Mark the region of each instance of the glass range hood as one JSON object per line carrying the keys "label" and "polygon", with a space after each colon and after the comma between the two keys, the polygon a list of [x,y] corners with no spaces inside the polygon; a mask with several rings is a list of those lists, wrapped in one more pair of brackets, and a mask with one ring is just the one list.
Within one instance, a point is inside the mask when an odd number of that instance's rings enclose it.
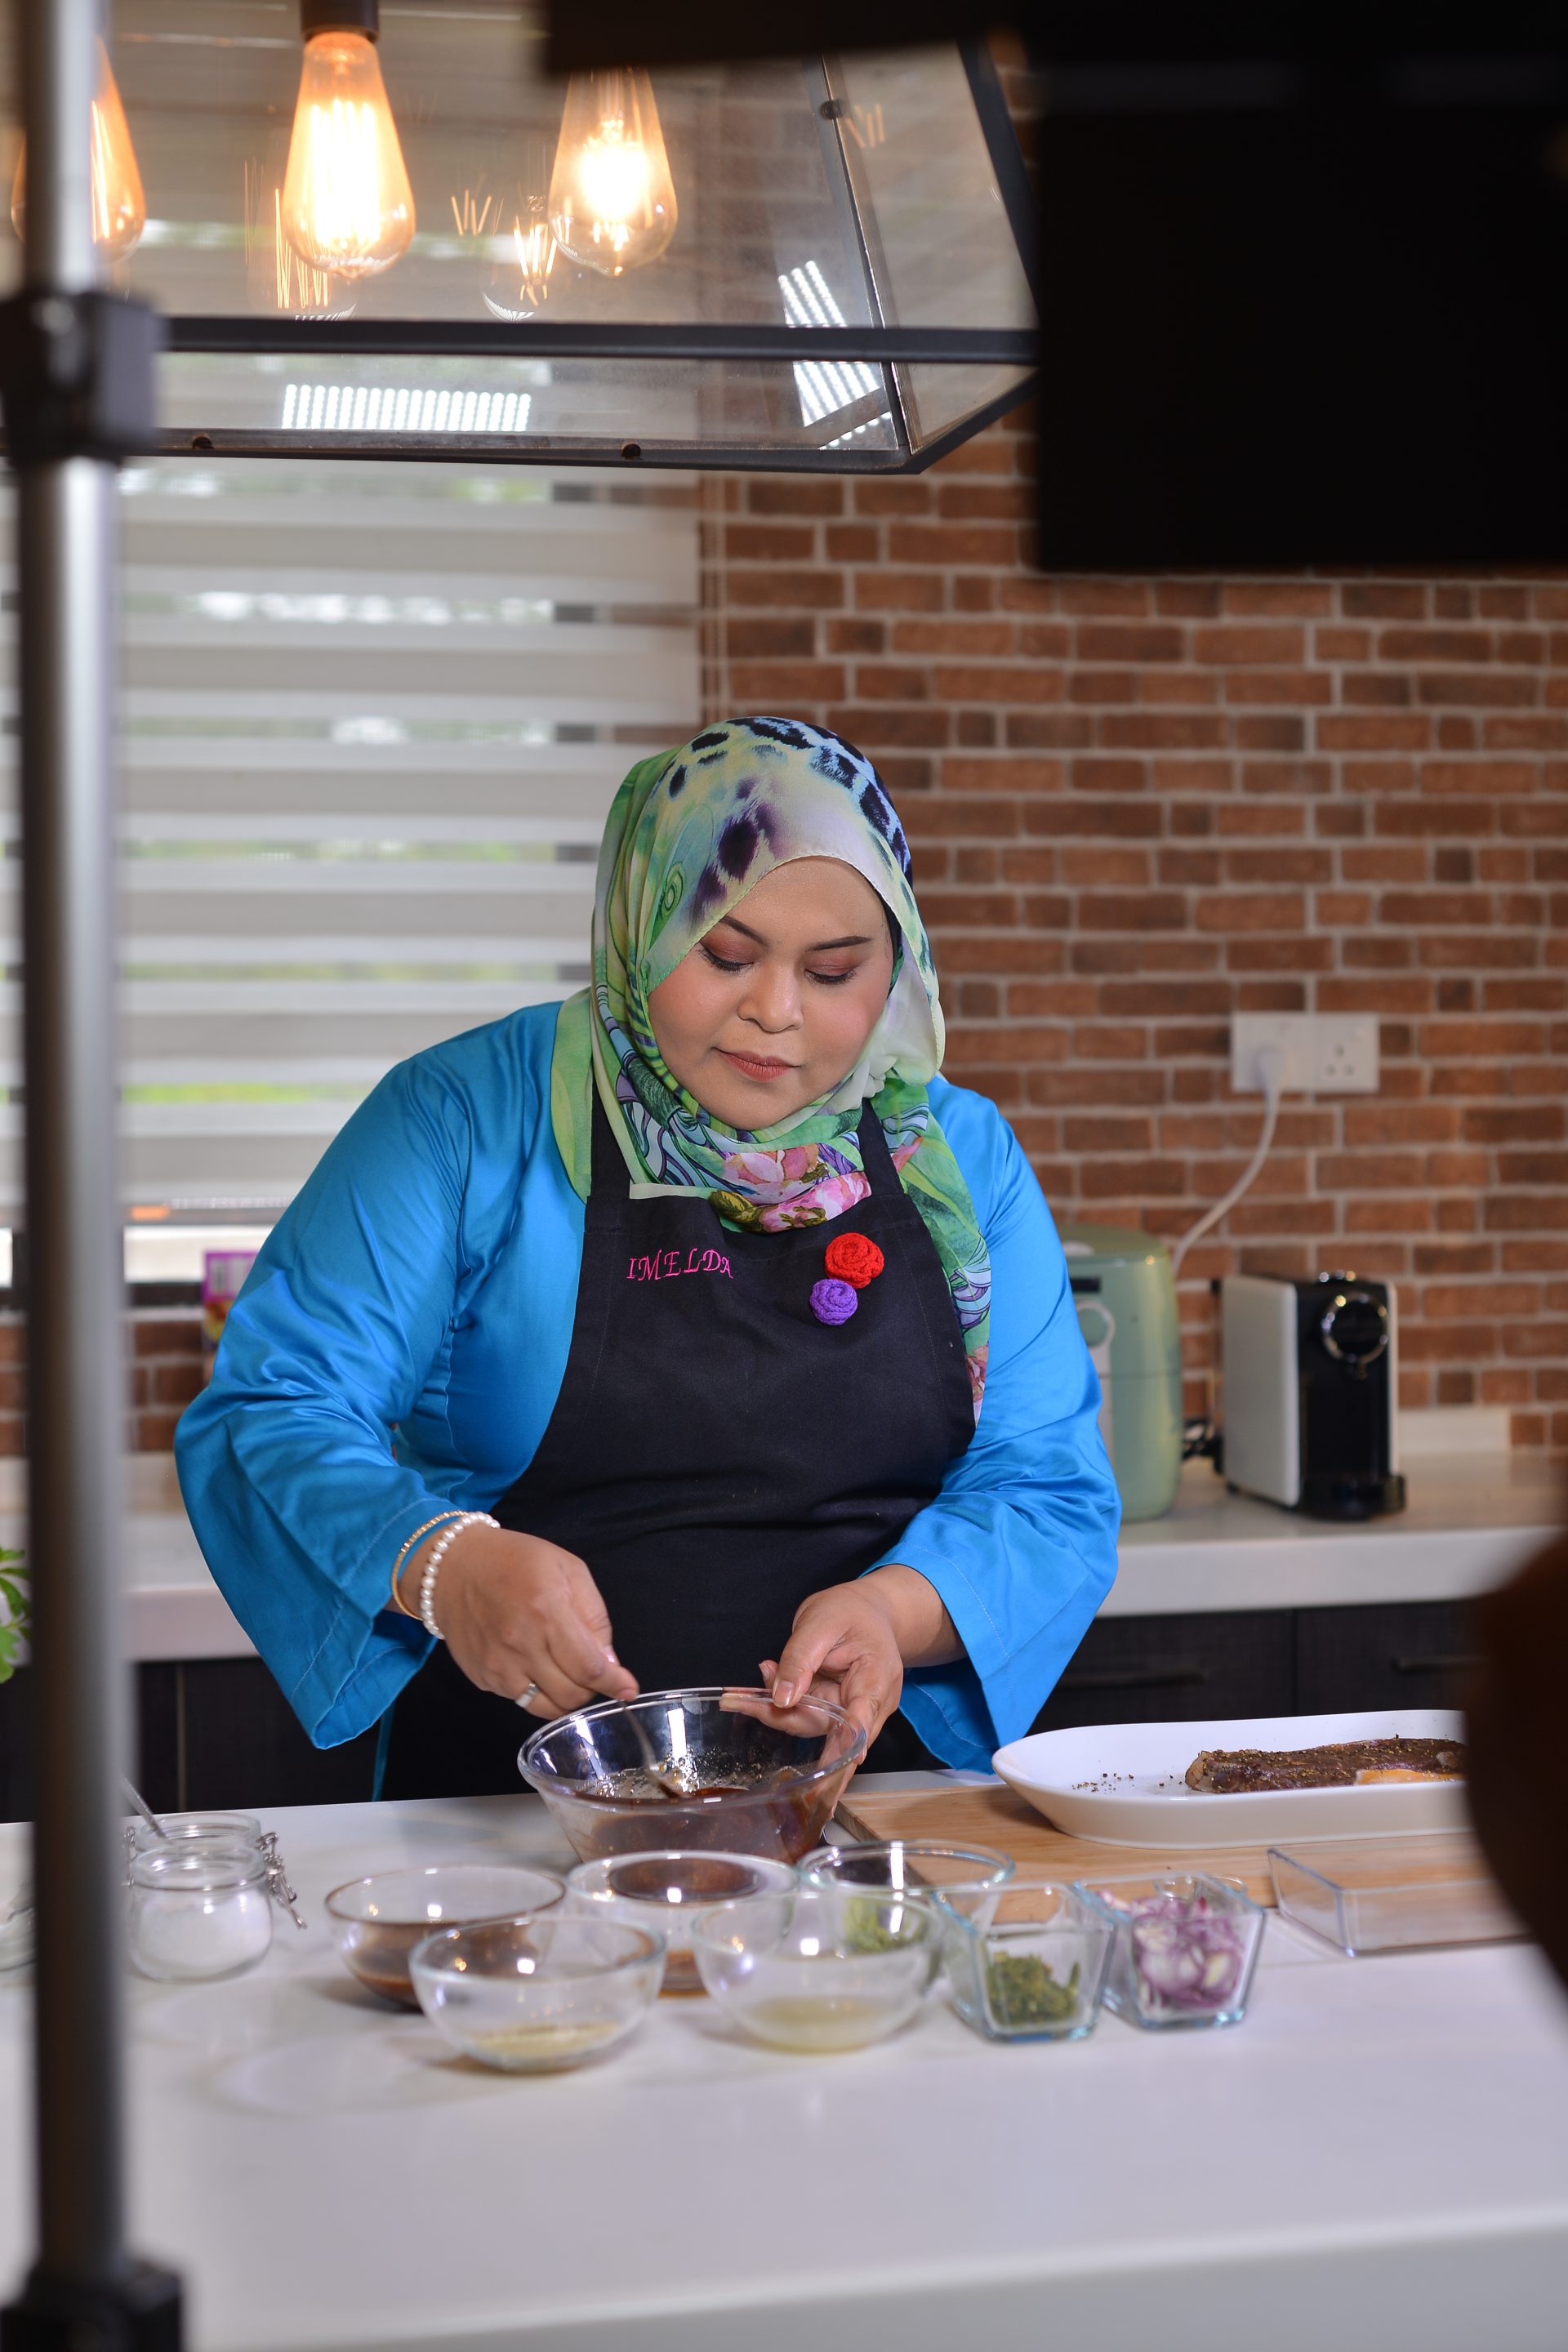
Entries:
{"label": "glass range hood", "polygon": [[[170,341],[161,366],[161,446],[167,453],[438,457],[812,471],[917,471],[1016,403],[1028,386],[1035,316],[1019,241],[1027,235],[1028,189],[1005,104],[982,47],[681,69],[630,78],[652,100],[660,230],[640,237],[583,217],[585,198],[563,187],[597,131],[592,80],[545,80],[541,27],[512,0],[382,6],[374,50],[411,192],[415,225],[396,259],[365,276],[312,267],[289,234],[289,152],[303,56],[298,0],[115,0],[108,51],[145,200],[146,226],[109,281],[163,314]],[[14,91],[4,89],[5,166],[14,172],[17,143]],[[17,281],[20,247],[7,228],[0,277]],[[599,194],[625,163],[597,153]]]}

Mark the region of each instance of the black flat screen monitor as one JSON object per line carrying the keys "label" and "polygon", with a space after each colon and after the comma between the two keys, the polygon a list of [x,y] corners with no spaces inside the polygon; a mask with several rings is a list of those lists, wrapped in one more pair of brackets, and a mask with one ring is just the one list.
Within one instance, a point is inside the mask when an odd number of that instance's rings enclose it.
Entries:
{"label": "black flat screen monitor", "polygon": [[1553,55],[1057,61],[1041,50],[1043,111],[1036,142],[1044,365],[1039,412],[1039,562],[1047,570],[1300,565],[1554,563],[1568,560],[1568,64]]}

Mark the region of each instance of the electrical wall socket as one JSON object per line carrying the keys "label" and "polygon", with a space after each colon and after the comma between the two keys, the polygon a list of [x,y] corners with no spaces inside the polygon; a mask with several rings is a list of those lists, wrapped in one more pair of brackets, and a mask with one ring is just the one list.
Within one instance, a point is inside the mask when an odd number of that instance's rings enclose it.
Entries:
{"label": "electrical wall socket", "polygon": [[1319,1015],[1312,1016],[1315,1043],[1314,1091],[1321,1093],[1376,1093],[1380,1081],[1380,1028],[1375,1015]]}
{"label": "electrical wall socket", "polygon": [[1267,1047],[1279,1051],[1284,1064],[1284,1093],[1376,1093],[1379,1084],[1379,1032],[1376,1015],[1247,1013],[1235,1016],[1231,1035],[1231,1086],[1237,1094],[1263,1092],[1258,1059]]}

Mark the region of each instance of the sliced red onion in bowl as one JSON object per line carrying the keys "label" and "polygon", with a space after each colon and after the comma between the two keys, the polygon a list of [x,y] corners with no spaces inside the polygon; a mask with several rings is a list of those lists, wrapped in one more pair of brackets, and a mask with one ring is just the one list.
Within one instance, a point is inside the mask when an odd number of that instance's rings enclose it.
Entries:
{"label": "sliced red onion in bowl", "polygon": [[1237,1991],[1247,1955],[1249,1937],[1246,1923],[1216,1909],[1202,1893],[1184,1895],[1167,1890],[1127,1902],[1106,1896],[1112,1906],[1128,1917],[1131,1952],[1142,2000],[1147,2007],[1201,2011],[1226,2008]]}

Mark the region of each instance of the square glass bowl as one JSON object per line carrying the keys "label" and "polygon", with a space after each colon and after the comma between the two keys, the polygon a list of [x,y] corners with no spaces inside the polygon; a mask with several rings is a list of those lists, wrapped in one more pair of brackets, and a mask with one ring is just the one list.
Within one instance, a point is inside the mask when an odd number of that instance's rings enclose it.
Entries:
{"label": "square glass bowl", "polygon": [[1140,2027],[1153,2030],[1230,2025],[1243,2021],[1268,1915],[1236,1883],[1206,1874],[1173,1872],[1168,1874],[1101,1876],[1076,1883],[1076,1890],[1113,1927],[1114,1935],[1104,1998],[1106,2007]]}
{"label": "square glass bowl", "polygon": [[1291,1851],[1270,1847],[1268,1858],[1279,1913],[1352,1958],[1384,1952],[1520,1938],[1529,1932],[1509,1907],[1487,1866],[1479,1842],[1468,1832],[1314,1842]]}
{"label": "square glass bowl", "polygon": [[933,1901],[942,1929],[950,1994],[958,2015],[977,2032],[1000,2041],[1080,2039],[1091,2030],[1099,2014],[1115,1929],[1076,1889],[1047,1879],[1016,1877],[989,1886],[951,1885],[939,1889]]}
{"label": "square glass bowl", "polygon": [[579,1864],[567,1877],[567,1909],[574,1913],[610,1918],[663,1934],[668,1948],[663,1990],[668,1994],[700,1994],[702,1988],[691,1946],[693,1922],[714,1906],[793,1891],[797,1873],[789,1864],[754,1855],[664,1848],[651,1852],[617,1855]]}
{"label": "square glass bowl", "polygon": [[525,2074],[562,2071],[607,2054],[637,2030],[658,1996],[666,1956],[663,1937],[640,1927],[560,1913],[443,1929],[416,1946],[409,1968],[419,2005],[442,2035],[462,2054],[501,2071]]}
{"label": "square glass bowl", "polygon": [[848,2051],[887,2038],[917,2015],[937,1970],[940,1948],[935,1914],[928,1898],[896,1895],[876,1888],[840,1891],[803,1886],[795,1895],[766,1895],[709,1909],[695,1924],[691,1941],[704,1988],[730,2022],[752,2038],[782,2050],[814,2054]]}

